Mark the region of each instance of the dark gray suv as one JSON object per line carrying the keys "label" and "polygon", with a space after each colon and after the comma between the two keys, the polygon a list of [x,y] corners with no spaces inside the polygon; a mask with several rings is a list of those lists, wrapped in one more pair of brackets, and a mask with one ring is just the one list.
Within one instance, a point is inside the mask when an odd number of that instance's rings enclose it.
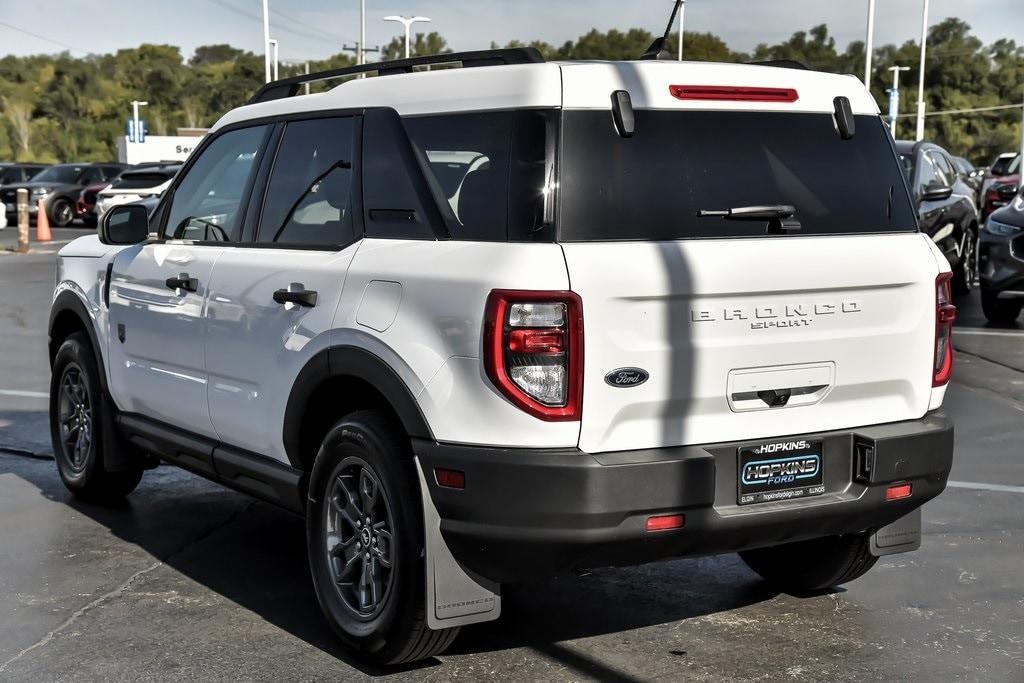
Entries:
{"label": "dark gray suv", "polygon": [[1024,187],[1010,203],[1010,204],[992,213],[988,218],[979,238],[979,265],[983,311],[989,321],[999,324],[1011,324],[1016,320],[1024,306]]}

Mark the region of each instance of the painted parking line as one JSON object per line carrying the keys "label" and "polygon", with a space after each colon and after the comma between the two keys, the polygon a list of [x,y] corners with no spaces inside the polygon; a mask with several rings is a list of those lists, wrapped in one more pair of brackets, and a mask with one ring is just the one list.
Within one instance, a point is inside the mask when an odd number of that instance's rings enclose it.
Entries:
{"label": "painted parking line", "polygon": [[47,392],[12,390],[4,390],[0,389],[0,396],[41,399],[49,399],[49,393]]}
{"label": "painted parking line", "polygon": [[950,480],[946,482],[949,487],[1001,492],[1024,493],[1024,486],[1005,485],[999,484],[994,484],[975,482],[967,482]]}
{"label": "painted parking line", "polygon": [[1024,330],[1015,331],[1013,330],[996,330],[980,328],[958,327],[954,327],[954,335],[961,334],[984,336],[1024,337]]}

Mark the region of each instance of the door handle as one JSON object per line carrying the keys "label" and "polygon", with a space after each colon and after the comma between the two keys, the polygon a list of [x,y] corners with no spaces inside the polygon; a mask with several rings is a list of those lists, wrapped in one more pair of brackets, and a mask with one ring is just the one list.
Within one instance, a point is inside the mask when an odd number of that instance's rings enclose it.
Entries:
{"label": "door handle", "polygon": [[179,289],[191,292],[196,292],[198,288],[198,279],[190,277],[188,273],[182,273],[177,277],[168,278],[165,282],[166,287],[170,289],[177,290]]}
{"label": "door handle", "polygon": [[280,304],[285,304],[290,303],[305,307],[314,307],[317,302],[318,293],[313,290],[305,290],[301,284],[297,283],[293,283],[288,289],[282,289],[276,290],[273,294],[274,301]]}

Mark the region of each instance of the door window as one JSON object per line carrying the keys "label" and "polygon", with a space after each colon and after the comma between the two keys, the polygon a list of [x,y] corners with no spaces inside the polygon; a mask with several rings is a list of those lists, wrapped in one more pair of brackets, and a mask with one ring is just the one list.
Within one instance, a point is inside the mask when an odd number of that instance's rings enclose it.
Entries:
{"label": "door window", "polygon": [[931,156],[927,153],[921,153],[917,177],[917,192],[920,196],[929,185],[937,183],[942,184],[946,184]]}
{"label": "door window", "polygon": [[351,243],[355,238],[351,191],[352,182],[354,121],[350,116],[291,122],[287,124],[269,181],[258,233],[257,242],[315,246],[339,246]]}
{"label": "door window", "polygon": [[165,239],[220,242],[237,241],[244,198],[257,164],[267,126],[255,126],[236,130],[221,135],[205,148],[174,191],[163,233]]}
{"label": "door window", "polygon": [[88,185],[100,182],[104,178],[102,170],[100,167],[91,167],[86,170],[80,179],[79,183],[82,185]]}

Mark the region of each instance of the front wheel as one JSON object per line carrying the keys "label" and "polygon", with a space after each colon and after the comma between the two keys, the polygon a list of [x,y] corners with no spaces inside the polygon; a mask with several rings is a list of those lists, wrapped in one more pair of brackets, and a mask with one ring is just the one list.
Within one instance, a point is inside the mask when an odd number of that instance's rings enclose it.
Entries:
{"label": "front wheel", "polygon": [[1003,325],[1010,325],[1014,323],[1019,315],[1024,306],[1024,302],[1018,300],[1002,299],[998,299],[996,292],[987,291],[983,289],[981,293],[982,305],[983,312],[987,320],[994,324]]}
{"label": "front wheel", "polygon": [[878,559],[870,553],[870,532],[849,535],[826,537],[765,548],[740,552],[740,556],[749,567],[773,586],[785,592],[798,594],[814,592],[830,588],[855,580],[872,568]]}
{"label": "front wheel", "polygon": [[96,502],[113,502],[121,499],[135,489],[142,477],[142,469],[135,467],[119,471],[108,471],[103,464],[105,421],[109,419],[100,381],[99,369],[89,339],[85,333],[79,332],[70,335],[59,347],[53,363],[50,390],[50,421],[52,444],[60,476],[66,487],[76,496]]}
{"label": "front wheel", "polygon": [[74,210],[69,200],[62,198],[55,200],[50,210],[51,218],[51,223],[56,227],[66,227],[72,223],[74,216]]}
{"label": "front wheel", "polygon": [[431,630],[426,623],[423,519],[418,482],[408,442],[401,430],[379,411],[360,411],[343,418],[328,432],[317,455],[310,479],[306,518],[308,556],[316,593],[325,617],[341,640],[367,660],[387,665],[411,662],[439,654],[451,644],[459,629]]}

